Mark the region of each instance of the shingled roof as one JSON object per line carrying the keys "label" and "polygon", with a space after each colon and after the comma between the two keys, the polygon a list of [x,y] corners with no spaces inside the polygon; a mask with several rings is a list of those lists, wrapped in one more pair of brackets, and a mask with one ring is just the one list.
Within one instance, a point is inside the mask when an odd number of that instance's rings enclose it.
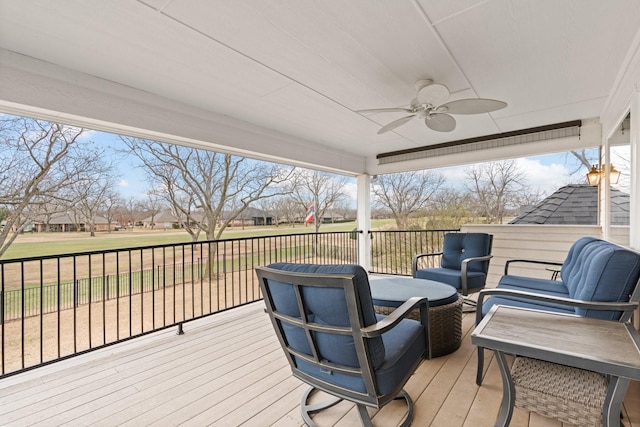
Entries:
{"label": "shingled roof", "polygon": [[[519,216],[512,220],[508,224],[563,224],[596,225],[598,221],[598,187],[593,187],[583,184],[573,184],[562,187],[535,206],[529,208]],[[629,195],[618,190],[611,188],[611,225],[629,225]]]}

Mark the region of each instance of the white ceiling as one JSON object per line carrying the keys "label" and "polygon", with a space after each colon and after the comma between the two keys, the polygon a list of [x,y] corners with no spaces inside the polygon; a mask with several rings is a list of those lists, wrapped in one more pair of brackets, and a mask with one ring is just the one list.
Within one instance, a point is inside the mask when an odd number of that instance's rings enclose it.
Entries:
{"label": "white ceiling", "polygon": [[[378,172],[376,154],[578,119],[601,117],[606,108],[619,110],[621,82],[638,83],[640,76],[627,78],[629,61],[637,55],[640,35],[640,1],[634,0],[199,0],[48,0],[0,0],[0,109],[10,112],[25,111],[101,128],[227,150],[256,157],[309,165],[351,174]],[[459,126],[451,133],[434,132],[416,119],[394,131],[378,136],[376,130],[404,113],[359,114],[355,110],[407,105],[415,95],[414,82],[425,77],[448,86],[454,99],[479,97],[504,100],[509,107],[489,114],[456,117]]]}

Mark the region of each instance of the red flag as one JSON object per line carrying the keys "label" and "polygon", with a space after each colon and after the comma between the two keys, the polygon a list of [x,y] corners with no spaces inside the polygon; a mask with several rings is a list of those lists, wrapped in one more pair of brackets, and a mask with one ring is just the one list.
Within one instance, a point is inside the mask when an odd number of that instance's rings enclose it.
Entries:
{"label": "red flag", "polygon": [[304,224],[308,224],[314,221],[315,216],[314,203],[312,203],[309,207],[308,212],[307,210],[307,215],[304,222],[306,223]]}

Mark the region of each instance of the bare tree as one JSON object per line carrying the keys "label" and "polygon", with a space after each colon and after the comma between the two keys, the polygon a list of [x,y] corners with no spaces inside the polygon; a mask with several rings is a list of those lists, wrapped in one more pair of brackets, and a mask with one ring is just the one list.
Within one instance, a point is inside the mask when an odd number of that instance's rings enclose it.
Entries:
{"label": "bare tree", "polygon": [[474,222],[473,206],[469,201],[469,197],[468,192],[452,188],[443,188],[431,198],[428,206],[425,210],[423,229],[456,229],[461,227],[465,223]]}
{"label": "bare tree", "polygon": [[[565,163],[569,168],[569,174],[575,182],[584,183],[585,181],[585,176],[591,169],[592,165],[598,165],[600,162],[600,149],[582,149],[580,150],[572,150],[566,153],[565,154]],[[570,159],[578,160],[576,163]]]}
{"label": "bare tree", "polygon": [[346,199],[336,203],[333,208],[333,211],[345,219],[355,219],[357,215],[356,209],[350,206]]}
{"label": "bare tree", "polygon": [[164,205],[163,200],[159,192],[155,189],[154,189],[147,192],[145,201],[141,202],[141,207],[147,212],[151,219],[151,228],[154,229],[156,224],[155,223],[155,216],[159,213],[164,209]]}
{"label": "bare tree", "polygon": [[124,201],[123,208],[121,213],[122,217],[126,217],[126,222],[127,226],[131,226],[132,230],[134,228],[138,219],[139,214],[138,213],[142,208],[139,200],[133,197],[130,197]]}
{"label": "bare tree", "polygon": [[427,206],[427,204],[441,188],[444,182],[444,177],[440,174],[429,171],[414,171],[410,172],[382,175],[378,176],[374,181],[372,188],[375,206],[390,210],[395,221],[398,230],[404,230],[408,229],[409,223],[409,218]]}
{"label": "bare tree", "polygon": [[109,162],[101,159],[105,158],[99,153],[94,160],[91,170],[77,175],[77,179],[68,187],[75,201],[75,207],[74,211],[81,214],[83,222],[88,226],[91,237],[95,237],[96,225],[96,220],[99,213],[104,207],[113,191],[114,187],[113,165]]}
{"label": "bare tree", "polygon": [[346,197],[345,188],[347,181],[345,177],[318,171],[306,170],[297,170],[289,183],[289,190],[293,198],[296,199],[303,212],[307,209],[313,209],[314,215],[314,227],[316,234],[320,227],[322,219],[328,210]]}
{"label": "bare tree", "polygon": [[122,204],[122,200],[118,192],[112,189],[105,194],[103,203],[101,209],[107,221],[108,225],[108,231],[110,234],[113,228],[112,225],[118,221],[116,219],[119,213]]}
{"label": "bare tree", "polygon": [[[570,153],[572,155],[579,161],[580,165],[584,167],[588,171],[589,171],[593,162],[598,162],[598,160],[594,159],[589,155],[591,150],[587,150],[583,149],[578,151],[576,150],[571,150]],[[575,173],[583,168],[579,167],[577,169],[571,172],[571,174]]]}
{"label": "bare tree", "polygon": [[289,224],[295,228],[296,220],[300,218],[304,215],[305,211],[300,204],[295,198],[291,197],[281,197],[276,199],[275,208],[279,218],[285,220]]}
{"label": "bare tree", "polygon": [[470,183],[468,188],[473,195],[477,204],[476,213],[487,218],[490,223],[501,223],[509,206],[517,206],[520,195],[528,190],[525,185],[525,176],[524,171],[520,170],[514,160],[505,160],[479,164],[468,167],[465,172]]}
{"label": "bare tree", "polygon": [[34,220],[37,212],[46,214],[47,206],[53,206],[52,200],[57,200],[68,203],[70,199],[67,189],[76,181],[78,176],[92,170],[95,158],[93,152],[88,145],[80,146],[80,139],[85,129],[34,119],[4,115],[0,117],[0,174],[0,207],[7,209],[10,213],[0,234],[0,258],[26,225]]}
{"label": "bare tree", "polygon": [[200,231],[204,232],[208,240],[219,239],[223,231],[252,203],[263,198],[284,194],[284,189],[277,184],[288,179],[290,171],[275,165],[230,155],[129,137],[120,137],[136,157],[140,159],[151,183],[171,206],[194,242],[198,239]]}

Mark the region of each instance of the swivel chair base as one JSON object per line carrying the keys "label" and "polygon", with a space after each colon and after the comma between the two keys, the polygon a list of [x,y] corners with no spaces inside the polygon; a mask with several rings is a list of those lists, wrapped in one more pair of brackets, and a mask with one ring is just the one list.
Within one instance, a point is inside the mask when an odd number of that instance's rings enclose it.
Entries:
{"label": "swivel chair base", "polygon": [[[315,387],[311,387],[303,394],[301,402],[301,411],[304,422],[310,427],[317,427],[317,424],[311,419],[311,415],[320,411],[334,406],[342,401],[343,399],[337,397],[333,397],[317,404],[309,404],[308,402],[312,395],[319,390]],[[407,415],[399,427],[406,427],[410,426],[414,416],[414,403],[410,396],[403,390],[402,390],[395,399],[404,399],[407,405]],[[373,427],[372,421],[368,413],[366,405],[361,404],[357,404],[358,410],[363,427]]]}
{"label": "swivel chair base", "polygon": [[[474,300],[468,297],[464,297],[463,301],[463,313],[472,313],[476,311],[477,307],[477,302]],[[465,309],[464,307],[467,306],[471,308]]]}

